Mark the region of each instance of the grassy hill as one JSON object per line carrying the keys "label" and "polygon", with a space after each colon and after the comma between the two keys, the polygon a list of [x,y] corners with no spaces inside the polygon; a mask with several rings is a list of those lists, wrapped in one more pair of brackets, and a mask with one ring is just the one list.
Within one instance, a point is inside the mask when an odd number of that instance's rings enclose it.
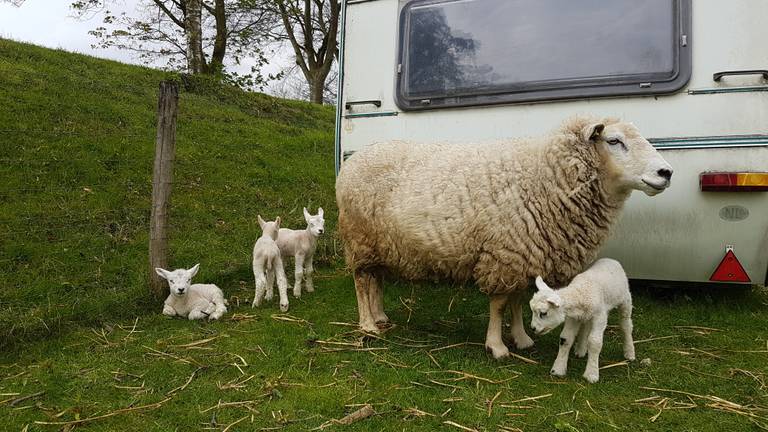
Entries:
{"label": "grassy hill", "polygon": [[[558,331],[535,337],[536,346],[502,362],[489,358],[482,348],[488,316],[487,299],[471,286],[386,281],[385,309],[396,325],[378,338],[358,333],[353,281],[341,262],[335,228],[332,109],[249,94],[201,80],[188,82],[180,98],[176,168],[171,211],[172,266],[202,265],[197,281],[216,282],[230,299],[230,311],[218,322],[200,322],[162,316],[159,302],[150,300],[147,287],[147,240],[158,81],[174,77],[158,71],[0,40],[0,430],[27,431],[305,431],[309,430],[380,431],[726,431],[768,430],[767,341],[768,294],[765,289],[662,291],[633,287],[637,363],[622,362],[620,332],[609,325],[601,358],[600,383],[588,386],[581,377],[586,360],[571,358],[565,379],[548,375],[559,346]],[[288,226],[303,226],[301,207],[325,208],[327,233],[320,241],[314,293],[291,299],[289,314],[280,314],[275,302],[252,310],[253,280],[250,267],[251,246],[259,231],[255,215],[284,217]],[[346,427],[332,422],[368,403],[377,414]]]}
{"label": "grassy hill", "polygon": [[[94,323],[106,318],[127,317],[147,309],[147,249],[158,81],[179,78],[159,71],[0,39],[0,237],[0,344],[56,332],[63,323]],[[259,233],[256,217],[258,212],[268,219],[280,214],[290,227],[303,224],[302,207],[325,206],[331,233],[335,219],[333,189],[333,109],[241,91],[194,79],[182,87],[177,135],[177,154],[171,212],[172,264],[179,267],[201,262],[200,278],[228,286],[250,278],[249,249]],[[328,249],[321,249],[321,261],[329,259]]]}

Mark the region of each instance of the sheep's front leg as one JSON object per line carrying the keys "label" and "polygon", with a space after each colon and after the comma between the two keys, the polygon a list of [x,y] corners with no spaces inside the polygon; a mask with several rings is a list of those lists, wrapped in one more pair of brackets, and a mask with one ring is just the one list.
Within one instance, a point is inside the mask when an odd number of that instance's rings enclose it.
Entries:
{"label": "sheep's front leg", "polygon": [[355,270],[354,275],[354,281],[356,292],[359,317],[359,326],[364,332],[376,333],[380,332],[375,323],[371,310],[371,299],[374,295],[373,288],[373,284],[375,284],[375,277],[371,272],[362,270]]}
{"label": "sheep's front leg", "polygon": [[522,294],[510,294],[512,322],[511,325],[511,336],[517,349],[524,349],[529,348],[534,345],[534,341],[528,336],[524,328],[522,304],[523,296]]}
{"label": "sheep's front leg", "polygon": [[302,254],[295,254],[295,278],[293,292],[294,297],[299,298],[301,295],[301,286],[302,280],[304,276],[304,264],[305,256]]}
{"label": "sheep's front leg", "polygon": [[574,342],[579,330],[581,323],[578,321],[570,318],[566,318],[563,330],[560,335],[560,345],[557,357],[550,372],[552,375],[562,377],[566,375],[569,352]]}
{"label": "sheep's front leg", "polygon": [[588,382],[593,383],[597,382],[599,379],[599,356],[602,348],[604,332],[607,326],[607,313],[603,313],[593,318],[593,323],[589,334],[587,343],[588,347],[588,354],[587,365],[583,376]]}
{"label": "sheep's front leg", "polygon": [[574,350],[576,357],[581,358],[585,357],[587,353],[587,348],[588,336],[591,330],[592,324],[592,320],[589,320],[582,322],[577,336],[575,345]]}
{"label": "sheep's front leg", "polygon": [[277,281],[278,290],[280,301],[280,310],[283,312],[287,312],[289,307],[288,294],[287,295],[288,285],[286,276],[282,259],[279,255],[275,259],[273,265],[273,270],[275,274]]}
{"label": "sheep's front leg", "polygon": [[176,316],[177,314],[174,308],[167,304],[164,304],[163,310],[162,313],[167,316]]}
{"label": "sheep's front leg", "polygon": [[383,296],[384,290],[382,278],[380,275],[376,275],[372,278],[369,293],[370,308],[374,321],[377,323],[387,323],[390,321],[384,310]]}
{"label": "sheep's front leg", "polygon": [[503,342],[502,337],[502,328],[503,316],[509,297],[508,295],[491,295],[490,298],[489,320],[485,345],[486,351],[492,354],[495,359],[503,358],[509,355],[509,350]]}
{"label": "sheep's front leg", "polygon": [[313,279],[313,275],[314,271],[313,266],[313,256],[307,256],[305,260],[304,270],[305,276],[304,274],[305,281],[306,291],[312,293],[310,292],[314,292]]}
{"label": "sheep's front leg", "polygon": [[198,320],[203,319],[208,317],[208,314],[205,313],[205,311],[199,309],[195,309],[191,311],[190,311],[188,315],[188,319],[191,320]]}
{"label": "sheep's front leg", "polygon": [[632,311],[632,303],[626,303],[619,307],[620,317],[620,327],[623,333],[624,339],[624,343],[623,350],[625,359],[632,361],[635,361],[635,351],[632,333],[633,329],[633,325],[631,317]]}

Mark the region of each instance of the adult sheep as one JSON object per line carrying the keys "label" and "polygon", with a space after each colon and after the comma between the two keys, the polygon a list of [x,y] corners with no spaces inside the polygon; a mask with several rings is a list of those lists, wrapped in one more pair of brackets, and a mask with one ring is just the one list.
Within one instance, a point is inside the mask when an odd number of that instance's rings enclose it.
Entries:
{"label": "adult sheep", "polygon": [[533,345],[522,324],[522,299],[529,285],[538,273],[551,284],[564,285],[593,261],[632,190],[641,190],[651,197],[668,188],[673,170],[632,124],[609,118],[573,117],[546,137],[503,141],[490,144],[415,144],[403,142],[376,143],[354,154],[343,165],[336,182],[336,195],[339,211],[339,231],[344,244],[346,260],[354,273],[360,327],[367,332],[379,332],[376,323],[389,321],[384,311],[382,277],[387,274],[411,280],[449,279],[460,282],[474,281],[490,298],[490,314],[485,347],[496,359],[510,354],[501,337],[502,315],[508,303],[512,303],[512,338],[519,349]]}

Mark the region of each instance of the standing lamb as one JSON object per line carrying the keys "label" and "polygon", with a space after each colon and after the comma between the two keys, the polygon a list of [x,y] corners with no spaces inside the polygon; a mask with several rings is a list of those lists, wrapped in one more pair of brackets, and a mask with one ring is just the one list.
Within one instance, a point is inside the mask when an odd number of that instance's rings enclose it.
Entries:
{"label": "standing lamb", "polygon": [[287,291],[287,281],[280,252],[276,242],[281,220],[278,216],[274,222],[265,222],[259,214],[258,221],[262,231],[262,236],[258,238],[254,246],[252,266],[255,279],[255,292],[252,307],[259,307],[263,299],[270,301],[273,297],[273,293],[275,278],[277,278],[278,291],[280,299],[280,311],[287,312],[289,305]]}
{"label": "standing lamb", "polygon": [[593,383],[599,381],[599,359],[609,312],[615,308],[619,309],[621,318],[620,325],[624,338],[624,357],[631,361],[635,360],[635,354],[632,333],[632,300],[626,275],[620,263],[614,260],[605,258],[597,261],[587,270],[575,277],[568,286],[557,290],[552,289],[538,276],[535,283],[538,290],[530,301],[530,306],[532,313],[531,328],[538,334],[546,334],[564,322],[564,327],[560,335],[560,345],[558,354],[550,373],[556,376],[565,376],[570,348],[576,340],[575,353],[578,358],[588,353],[587,365],[583,376],[588,382]]}
{"label": "standing lamb", "polygon": [[291,257],[295,257],[295,279],[293,292],[295,297],[301,297],[301,283],[303,278],[306,283],[306,292],[313,292],[314,289],[312,277],[313,273],[313,257],[316,247],[317,238],[324,232],[324,210],[320,207],[317,215],[310,215],[306,208],[302,209],[307,226],[305,230],[294,230],[285,228],[281,228],[278,233],[277,244],[281,252],[283,258]]}
{"label": "standing lamb", "polygon": [[170,316],[179,316],[194,320],[206,318],[210,320],[218,320],[227,310],[226,305],[227,303],[220,288],[213,284],[191,284],[191,280],[197,273],[199,269],[199,263],[189,269],[178,269],[171,271],[160,268],[155,268],[156,273],[168,281],[170,288],[170,294],[164,302],[163,314]]}
{"label": "standing lamb", "polygon": [[522,319],[522,296],[537,274],[559,284],[566,283],[594,259],[632,190],[641,190],[651,197],[668,188],[673,170],[632,124],[609,118],[574,117],[566,121],[547,137],[504,141],[490,144],[464,144],[391,142],[374,144],[354,154],[343,165],[336,182],[336,196],[339,209],[339,233],[344,243],[346,260],[354,274],[360,325],[364,331],[379,332],[376,323],[389,321],[383,309],[382,277],[386,272],[408,279],[449,279],[461,282],[476,281],[481,291],[490,295],[490,315],[485,347],[496,359],[510,354],[501,337],[502,315],[508,302],[512,304],[512,338],[519,349],[533,344],[524,329]]}

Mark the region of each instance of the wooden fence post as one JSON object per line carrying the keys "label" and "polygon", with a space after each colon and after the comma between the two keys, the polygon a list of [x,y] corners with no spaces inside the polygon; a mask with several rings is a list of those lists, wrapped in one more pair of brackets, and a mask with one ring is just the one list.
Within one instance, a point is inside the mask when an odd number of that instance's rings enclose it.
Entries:
{"label": "wooden fence post", "polygon": [[175,156],[175,146],[178,100],[178,87],[177,83],[169,81],[160,82],[157,116],[157,129],[154,164],[149,248],[150,280],[150,287],[154,296],[161,298],[167,290],[167,283],[155,273],[154,268],[158,267],[167,268],[168,264],[168,214],[173,174],[173,164]]}

